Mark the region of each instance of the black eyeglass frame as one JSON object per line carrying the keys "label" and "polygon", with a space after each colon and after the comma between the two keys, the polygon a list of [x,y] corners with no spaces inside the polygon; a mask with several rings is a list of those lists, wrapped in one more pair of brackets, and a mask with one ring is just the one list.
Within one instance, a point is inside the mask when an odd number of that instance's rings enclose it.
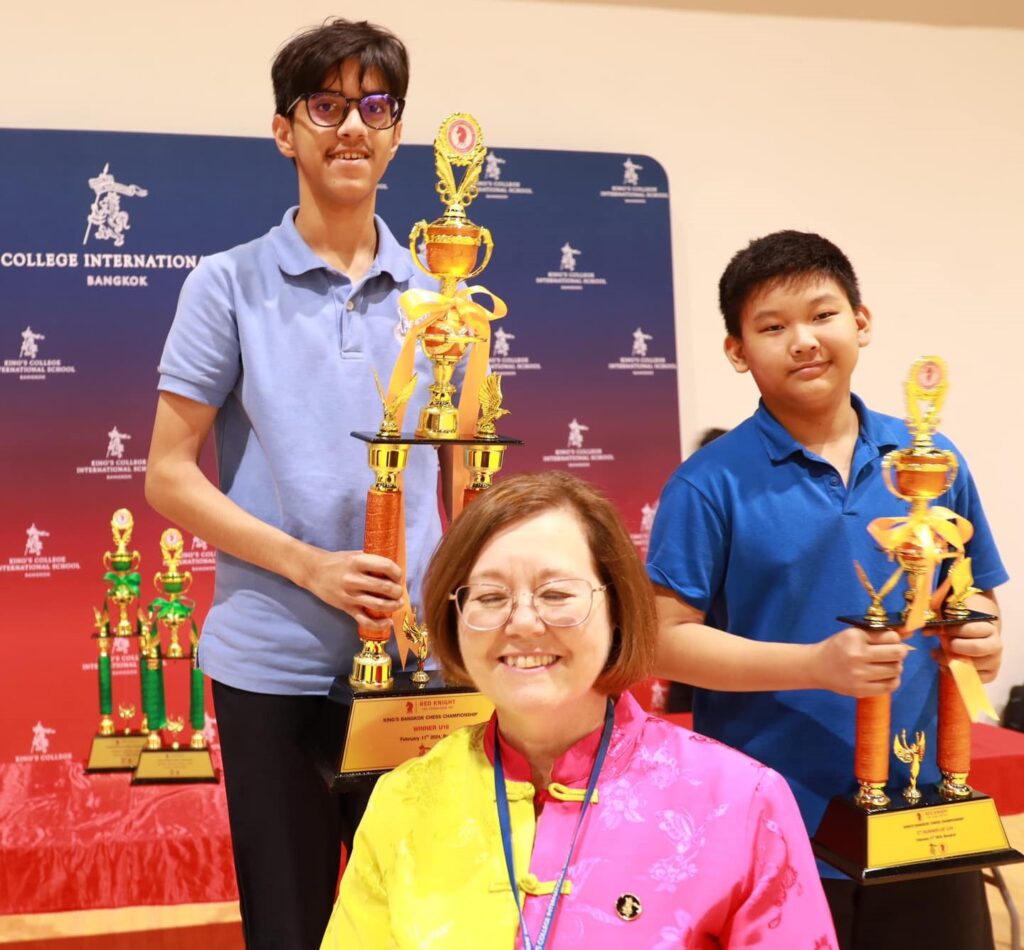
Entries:
{"label": "black eyeglass frame", "polygon": [[[330,90],[318,90],[301,94],[296,97],[286,110],[286,115],[291,114],[301,100],[306,102],[307,114],[311,122],[321,128],[335,128],[344,123],[353,107],[357,107],[360,119],[366,127],[378,131],[385,131],[395,126],[400,120],[404,111],[405,102],[404,98],[394,96],[389,93],[372,93],[359,97],[347,97]],[[339,120],[331,123],[323,123],[314,118],[309,108],[308,103],[309,98],[317,95],[329,95],[334,97],[339,101],[344,101],[345,107]],[[385,98],[395,103],[395,107],[392,120],[388,125],[378,126],[372,125],[366,121],[361,108],[363,102],[368,99],[378,99]]]}

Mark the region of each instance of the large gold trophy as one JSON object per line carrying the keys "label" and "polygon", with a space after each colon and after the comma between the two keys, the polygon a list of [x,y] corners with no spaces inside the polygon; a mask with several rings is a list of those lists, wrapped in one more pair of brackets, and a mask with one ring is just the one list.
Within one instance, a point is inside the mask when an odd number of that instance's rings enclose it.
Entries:
{"label": "large gold trophy", "polygon": [[[216,782],[217,778],[203,732],[205,722],[204,677],[195,660],[199,636],[195,621],[190,618],[196,604],[186,594],[192,582],[191,572],[180,572],[179,564],[183,550],[183,538],[178,528],[168,528],[161,534],[160,545],[165,570],[155,574],[154,583],[159,595],[147,607],[142,634],[142,696],[149,732],[132,779],[132,784],[196,782]],[[164,673],[167,660],[178,670],[188,663],[191,736],[186,745],[181,741],[185,726],[185,716],[167,716]],[[180,629],[184,626],[188,636],[188,649],[182,645]],[[169,636],[168,649],[164,651],[161,630],[166,630]]]}
{"label": "large gold trophy", "polygon": [[[140,553],[129,549],[135,522],[129,509],[121,508],[113,513],[110,524],[115,550],[103,553],[103,564],[106,569],[104,580],[108,586],[101,609],[93,608],[98,661],[100,724],[92,743],[86,770],[93,772],[133,770],[146,740],[144,719],[141,729],[133,729],[132,724],[137,712],[137,703],[118,697],[118,712],[119,724],[115,726],[112,657],[114,643],[129,644],[138,641],[140,626],[137,611]],[[117,621],[111,627],[111,612],[116,607]],[[132,606],[136,605],[136,620],[131,620]]]}
{"label": "large gold trophy", "polygon": [[[404,568],[404,518],[402,480],[410,449],[418,445],[462,445],[462,459],[457,460],[451,504],[453,516],[490,485],[501,468],[506,447],[520,441],[499,436],[494,423],[509,411],[502,408],[500,377],[487,374],[490,345],[490,323],[506,314],[505,303],[485,289],[461,284],[484,271],[494,247],[489,230],[470,221],[465,210],[477,194],[477,185],[486,152],[479,123],[469,114],[458,113],[444,120],[434,143],[437,191],[446,210],[437,220],[417,222],[410,233],[410,250],[417,267],[438,281],[438,291],[415,289],[404,292],[399,302],[410,324],[386,389],[377,379],[384,419],[376,432],[355,431],[351,435],[368,443],[368,459],[375,478],[367,496],[364,550],[394,560]],[[425,670],[430,635],[418,622],[406,590],[403,609],[391,617],[403,663],[411,646],[417,661],[417,671],[394,673],[386,646],[392,630],[359,629],[362,646],[349,676],[336,680],[330,695],[342,717],[345,738],[341,754],[333,754],[333,786],[342,790],[353,781],[377,775],[430,748],[451,729],[488,718],[493,707],[472,689],[446,686],[438,673]],[[416,389],[415,356],[418,345],[430,362],[433,380],[429,386],[430,398],[413,433],[401,431],[405,407]],[[456,406],[455,372],[461,361],[466,363],[461,395]],[[472,299],[480,294],[491,298],[493,310]],[[466,169],[462,181],[456,181],[456,168]]]}
{"label": "large gold trophy", "polygon": [[[942,779],[934,789],[918,789],[917,780],[928,739],[921,731],[909,742],[905,723],[892,732],[890,695],[857,700],[854,774],[858,787],[854,796],[833,798],[812,841],[816,855],[865,884],[954,872],[1024,860],[1024,855],[1009,847],[993,799],[969,787],[971,724],[984,712],[997,719],[972,663],[951,656],[939,670],[937,760]],[[877,590],[859,563],[853,566],[872,603],[863,615],[838,617],[840,621],[869,631],[896,630],[905,638],[922,627],[938,627],[996,619],[967,607],[966,600],[976,592],[965,546],[974,533],[970,521],[948,508],[934,505],[956,480],[959,464],[954,452],[936,447],[933,439],[948,386],[945,362],[934,356],[915,361],[905,385],[908,421],[914,439],[910,447],[891,451],[882,461],[883,476],[890,493],[910,505],[906,516],[876,518],[868,527],[870,536],[898,567]],[[890,751],[909,768],[909,784],[899,795],[888,790]],[[906,581],[904,610],[890,615],[882,602],[903,577]],[[943,562],[949,562],[944,581],[935,590],[935,577]]]}

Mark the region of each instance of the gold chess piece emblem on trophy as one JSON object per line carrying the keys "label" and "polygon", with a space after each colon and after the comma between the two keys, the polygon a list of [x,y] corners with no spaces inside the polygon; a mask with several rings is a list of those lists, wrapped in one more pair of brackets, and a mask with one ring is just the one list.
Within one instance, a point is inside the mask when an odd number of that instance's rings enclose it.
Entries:
{"label": "gold chess piece emblem on trophy", "polygon": [[[948,656],[939,671],[936,759],[941,779],[936,787],[919,789],[917,783],[926,748],[926,734],[918,730],[910,743],[904,727],[890,737],[892,698],[888,695],[857,699],[854,759],[855,795],[833,797],[812,842],[816,855],[864,883],[916,877],[1022,861],[1024,856],[1010,848],[992,799],[966,784],[970,766],[971,724],[984,712],[997,719],[971,661]],[[905,639],[918,630],[997,619],[969,608],[965,600],[976,592],[966,547],[975,531],[968,519],[947,507],[935,504],[954,484],[960,465],[955,453],[935,446],[934,437],[949,384],[945,361],[935,355],[915,361],[904,386],[912,445],[889,452],[882,461],[882,474],[889,492],[909,506],[906,515],[876,518],[867,528],[871,537],[897,568],[877,591],[862,566],[853,562],[858,577],[871,601],[864,615],[840,616],[837,620],[869,631],[896,630]],[[898,800],[887,795],[890,748],[898,760],[910,766],[910,783]],[[882,602],[905,576],[904,608],[890,613]],[[944,580],[935,585],[941,566],[947,566]]]}

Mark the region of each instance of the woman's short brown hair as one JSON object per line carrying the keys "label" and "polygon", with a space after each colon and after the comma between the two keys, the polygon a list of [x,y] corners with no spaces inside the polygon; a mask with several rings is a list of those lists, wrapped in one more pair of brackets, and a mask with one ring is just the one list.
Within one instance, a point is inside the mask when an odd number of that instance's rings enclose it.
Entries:
{"label": "woman's short brown hair", "polygon": [[459,649],[457,611],[449,595],[466,581],[484,545],[501,529],[551,510],[562,509],[573,512],[581,523],[601,582],[610,585],[607,594],[614,641],[606,666],[594,685],[603,694],[616,694],[650,675],[654,658],[657,627],[652,587],[632,542],[611,502],[596,488],[570,475],[550,471],[507,477],[470,504],[452,524],[433,555],[424,580],[424,617],[431,636],[431,647],[447,679],[453,682],[471,683]]}

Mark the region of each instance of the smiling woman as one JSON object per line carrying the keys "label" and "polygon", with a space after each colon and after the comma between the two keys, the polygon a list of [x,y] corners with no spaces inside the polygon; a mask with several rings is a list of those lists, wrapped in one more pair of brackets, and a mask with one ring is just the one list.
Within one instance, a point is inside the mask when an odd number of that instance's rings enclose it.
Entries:
{"label": "smiling woman", "polygon": [[594,488],[568,475],[551,472],[509,478],[470,505],[454,523],[432,558],[425,584],[425,615],[446,677],[474,685],[496,704],[491,722],[455,732],[422,757],[405,763],[378,783],[359,830],[323,946],[456,947],[632,946],[648,948],[740,946],[828,948],[837,944],[799,812],[780,776],[737,752],[644,713],[625,689],[649,673],[657,634],[651,588],[627,533],[610,503]]}

